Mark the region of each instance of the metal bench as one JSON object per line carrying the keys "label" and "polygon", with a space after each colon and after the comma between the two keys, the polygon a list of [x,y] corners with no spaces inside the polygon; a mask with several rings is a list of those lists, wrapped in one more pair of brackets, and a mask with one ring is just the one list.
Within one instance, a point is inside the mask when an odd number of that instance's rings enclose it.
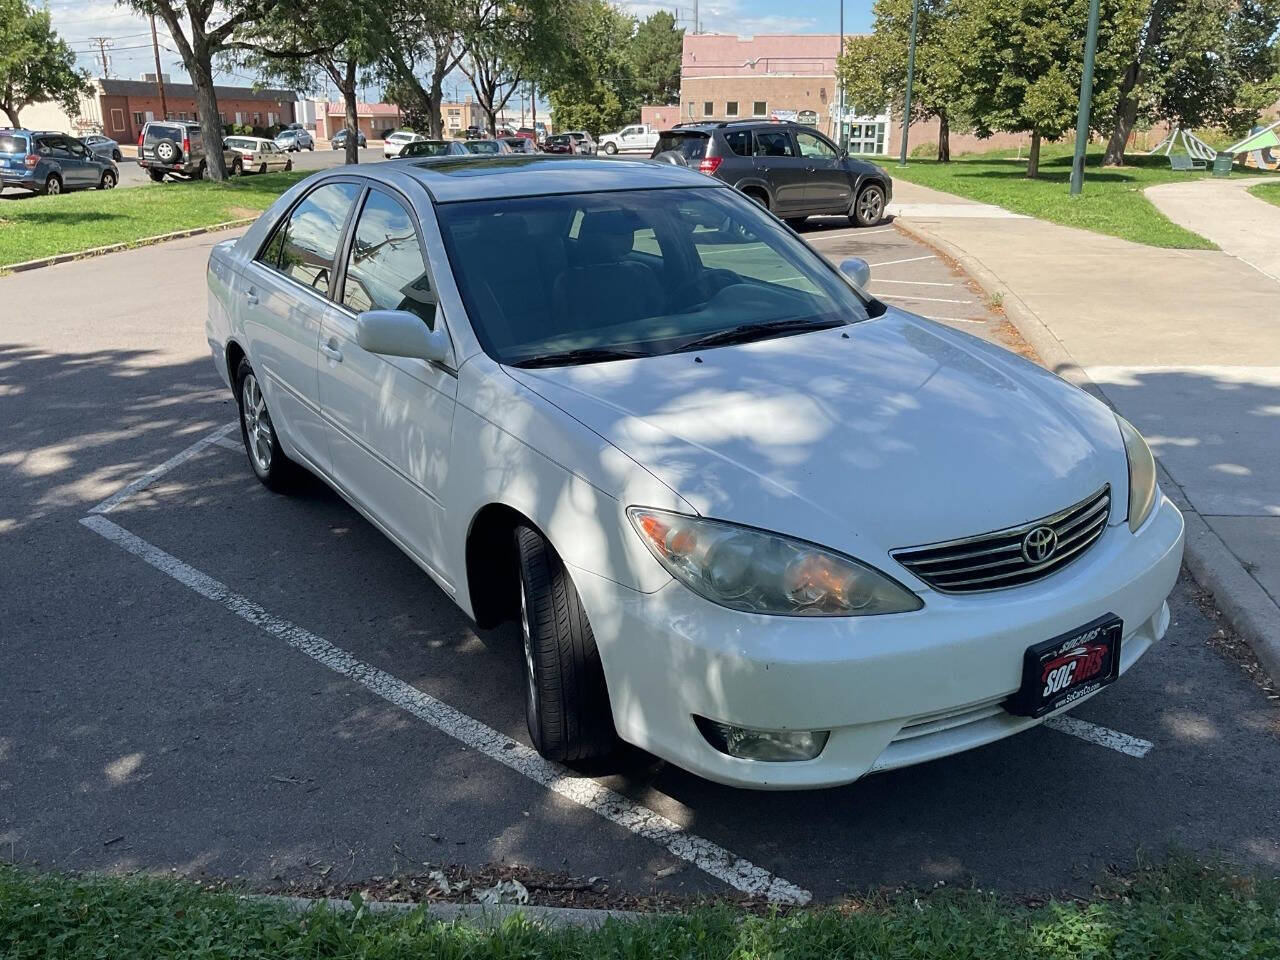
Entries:
{"label": "metal bench", "polygon": [[1206,162],[1201,160],[1197,160],[1189,155],[1176,155],[1170,154],[1169,158],[1172,171],[1181,171],[1206,170]]}

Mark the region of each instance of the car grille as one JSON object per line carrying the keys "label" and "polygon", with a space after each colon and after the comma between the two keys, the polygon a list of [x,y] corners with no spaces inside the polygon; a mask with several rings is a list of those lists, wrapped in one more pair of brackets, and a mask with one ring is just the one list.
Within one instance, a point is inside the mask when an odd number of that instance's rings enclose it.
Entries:
{"label": "car grille", "polygon": [[[1061,512],[1017,527],[959,540],[893,551],[892,556],[915,575],[935,589],[948,593],[967,593],[1011,587],[1036,581],[1063,567],[1079,556],[1100,537],[1106,525],[1110,509],[1110,486],[1106,485],[1090,497]],[[1048,558],[1040,563],[1032,563],[1023,552],[1023,540],[1032,531],[1042,527],[1052,528],[1057,544]]]}

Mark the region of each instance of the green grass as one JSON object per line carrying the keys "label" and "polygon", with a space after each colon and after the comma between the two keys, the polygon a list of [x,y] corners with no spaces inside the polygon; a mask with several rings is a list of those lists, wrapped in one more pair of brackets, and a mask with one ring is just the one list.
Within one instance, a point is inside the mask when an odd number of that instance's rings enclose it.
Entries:
{"label": "green grass", "polygon": [[752,916],[726,907],[698,908],[681,915],[608,922],[598,930],[548,929],[519,916],[492,929],[434,921],[422,910],[393,914],[339,913],[318,907],[304,915],[225,892],[207,892],[187,882],[156,879],[36,875],[0,865],[0,955],[8,960],[118,958],[285,960],[292,958],[460,958],[504,960],[722,958],[729,960],[822,958],[945,958],[949,960],[1222,960],[1272,960],[1280,955],[1280,892],[1275,881],[1234,877],[1220,870],[1187,864],[1142,872],[1089,903],[1055,900],[1031,908],[988,893],[946,890],[920,896],[879,897],[842,908]]}
{"label": "green grass", "polygon": [[1158,183],[1181,182],[1208,174],[1172,172],[1167,157],[1131,156],[1124,168],[1101,168],[1099,151],[1089,154],[1082,196],[1070,197],[1068,189],[1071,162],[1070,147],[1048,144],[1042,154],[1039,179],[1030,180],[1025,177],[1026,158],[1018,159],[1011,150],[957,159],[948,164],[914,159],[904,168],[894,166],[888,169],[893,177],[1054,222],[1153,246],[1192,249],[1215,249],[1210,241],[1170,221],[1147,200],[1141,190]]}
{"label": "green grass", "polygon": [[1275,183],[1256,185],[1248,188],[1248,192],[1257,197],[1268,202],[1280,206],[1280,182]]}
{"label": "green grass", "polygon": [[228,182],[171,182],[103,192],[92,190],[53,196],[11,196],[0,202],[0,268],[22,261],[120,243],[132,243],[148,237],[250,217],[266,209],[280,193],[307,174],[299,172],[238,177]]}

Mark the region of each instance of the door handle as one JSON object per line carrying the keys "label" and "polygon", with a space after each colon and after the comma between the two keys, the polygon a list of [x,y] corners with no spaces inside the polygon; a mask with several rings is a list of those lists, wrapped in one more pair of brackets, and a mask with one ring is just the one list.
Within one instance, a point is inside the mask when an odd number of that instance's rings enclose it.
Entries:
{"label": "door handle", "polygon": [[343,362],[343,355],[340,349],[336,345],[336,341],[332,339],[328,342],[322,343],[320,347],[321,351],[330,359],[337,363]]}
{"label": "door handle", "polygon": [[256,305],[259,303],[255,288],[249,288],[245,295],[247,303],[251,305]]}

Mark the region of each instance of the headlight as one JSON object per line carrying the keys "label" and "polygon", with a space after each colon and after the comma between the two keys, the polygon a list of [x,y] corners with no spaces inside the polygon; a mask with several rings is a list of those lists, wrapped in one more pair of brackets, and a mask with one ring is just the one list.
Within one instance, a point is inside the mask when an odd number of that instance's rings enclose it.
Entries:
{"label": "headlight", "polygon": [[1131,531],[1136,532],[1149,515],[1155,503],[1157,484],[1154,458],[1147,444],[1135,427],[1122,417],[1116,415],[1124,443],[1128,462],[1129,486],[1128,523]]}
{"label": "headlight", "polygon": [[883,574],[852,559],[814,545],[753,528],[640,507],[628,508],[630,521],[653,554],[674,577],[708,600],[729,608],[761,614],[804,616],[864,616],[912,611],[924,606],[917,596]]}

